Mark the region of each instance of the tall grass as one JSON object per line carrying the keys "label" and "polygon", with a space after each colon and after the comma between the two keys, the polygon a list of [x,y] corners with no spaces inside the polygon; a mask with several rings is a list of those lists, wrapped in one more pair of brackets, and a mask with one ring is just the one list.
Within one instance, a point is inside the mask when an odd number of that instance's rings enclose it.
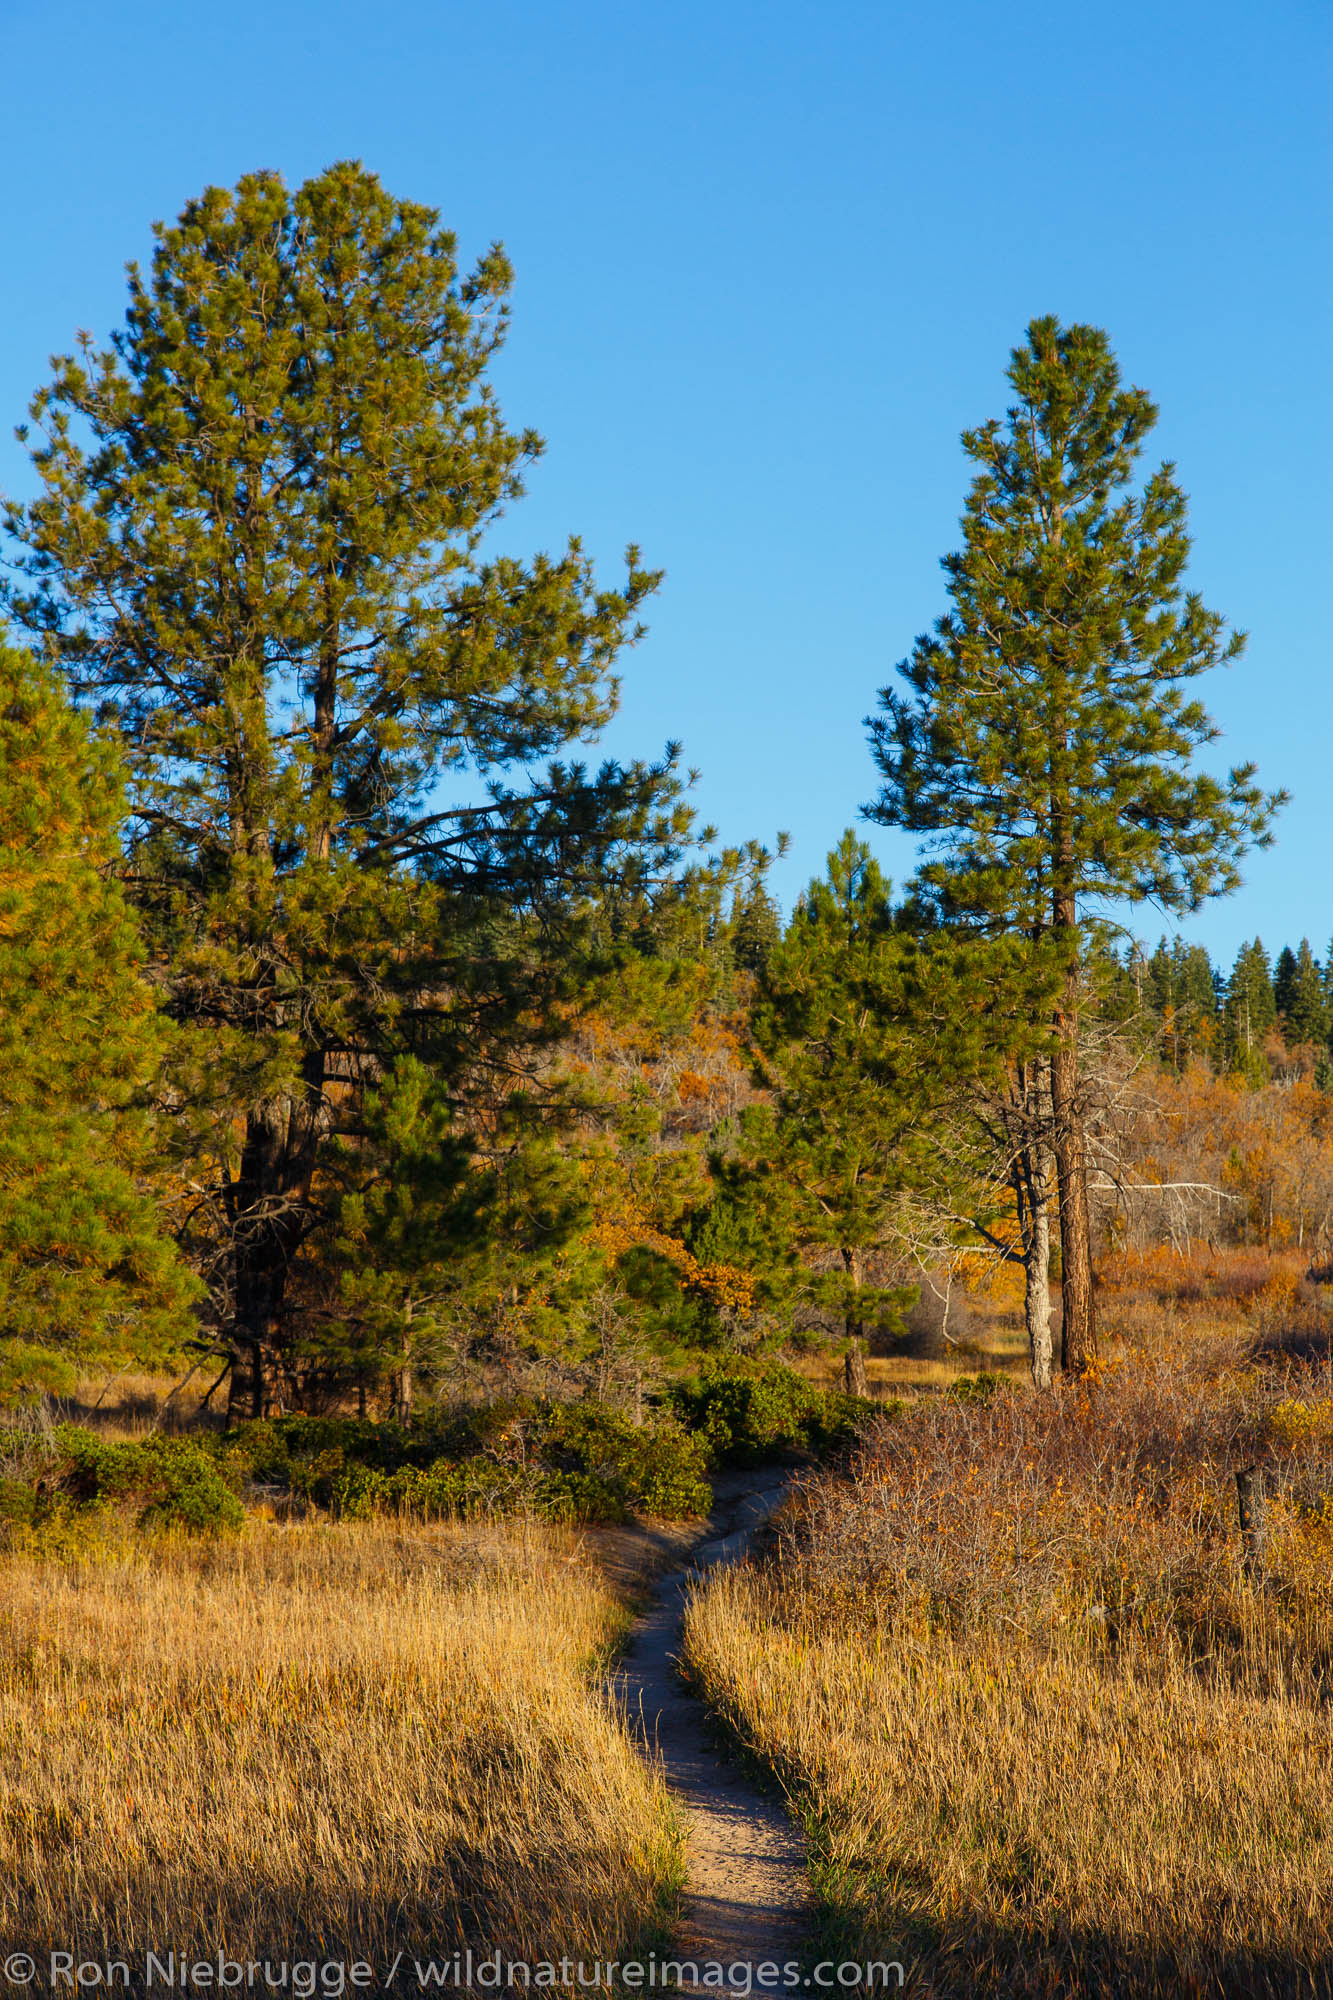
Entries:
{"label": "tall grass", "polygon": [[[1241,1367],[1215,1377],[1180,1355],[1123,1354],[1089,1396],[924,1399],[872,1437],[853,1477],[812,1480],[763,1567],[714,1576],[687,1610],[686,1660],[702,1691],[743,1740],[779,1773],[810,1822],[825,1923],[840,1954],[915,1959],[915,1991],[946,1997],[997,1991],[1039,1995],[1307,1994],[1333,1992],[1333,1420],[1325,1371]],[[1235,1470],[1261,1466],[1270,1498],[1266,1574],[1246,1576],[1236,1516]]]}
{"label": "tall grass", "polygon": [[895,1957],[910,1965],[909,1990],[927,1995],[1160,1996],[1327,1993],[1333,1958],[1333,1728],[1325,1709],[1208,1686],[1178,1664],[1152,1676],[1124,1668],[1111,1676],[1086,1656],[983,1634],[836,1631],[792,1621],[772,1576],[738,1571],[715,1575],[688,1611],[688,1661],[704,1692],[745,1742],[777,1770],[808,1817],[830,1951],[850,1957]]}
{"label": "tall grass", "polygon": [[376,1526],[314,1529],[257,1525],[231,1546],[148,1545],[58,1561],[10,1557],[0,1579],[0,1950],[137,1958],[163,1946],[198,1957],[362,1959],[382,1968],[398,1950],[438,1957],[471,1943],[534,1961],[570,1952],[610,1955],[652,1926],[679,1875],[678,1843],[662,1786],[643,1766],[592,1673],[622,1629],[624,1611],[557,1532],[525,1540],[443,1529],[411,1535]]}

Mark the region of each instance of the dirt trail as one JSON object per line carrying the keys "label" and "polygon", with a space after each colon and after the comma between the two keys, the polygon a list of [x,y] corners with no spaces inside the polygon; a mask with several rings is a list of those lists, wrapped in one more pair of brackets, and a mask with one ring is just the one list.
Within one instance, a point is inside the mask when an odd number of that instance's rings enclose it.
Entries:
{"label": "dirt trail", "polygon": [[[761,1793],[717,1750],[704,1707],[679,1682],[674,1663],[680,1651],[683,1604],[690,1579],[706,1568],[742,1558],[756,1529],[778,1505],[787,1482],[781,1471],[733,1476],[718,1484],[710,1537],[691,1549],[688,1561],[659,1579],[651,1607],[636,1623],[617,1681],[631,1717],[647,1746],[659,1754],[665,1778],[684,1813],[689,1838],[680,1957],[687,1960],[735,1963],[783,1962],[799,1957],[807,1909],[804,1841],[777,1800]],[[729,1991],[714,1984],[708,1990],[714,1997]]]}

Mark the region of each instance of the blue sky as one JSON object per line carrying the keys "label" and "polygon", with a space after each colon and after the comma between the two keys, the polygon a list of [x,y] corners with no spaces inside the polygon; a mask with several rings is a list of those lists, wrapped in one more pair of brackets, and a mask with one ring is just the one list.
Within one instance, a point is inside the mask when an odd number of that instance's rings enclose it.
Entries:
{"label": "blue sky", "polygon": [[[1256,757],[1264,780],[1293,792],[1272,851],[1249,862],[1245,889],[1187,927],[1225,961],[1256,930],[1272,948],[1307,931],[1322,956],[1333,928],[1329,633],[1333,625],[1333,229],[1333,19],[1325,0],[1125,0],[1114,8],[973,0],[917,5],[676,0],[669,6],[303,0],[197,9],[151,0],[0,0],[0,46],[6,72],[5,312],[0,316],[0,484],[23,491],[27,467],[8,429],[77,326],[105,336],[124,310],[123,263],[199,188],[266,165],[297,181],[338,157],[362,157],[394,192],[437,206],[468,259],[500,237],[516,263],[513,337],[496,373],[507,415],[549,440],[508,540],[524,553],[578,530],[609,567],[631,537],[668,573],[645,643],[626,662],[623,711],[607,741],[617,755],[651,754],[672,736],[702,773],[695,801],[727,838],[793,836],[774,883],[788,904],[874,787],[861,721],[896,662],[945,606],[939,557],[954,544],[966,480],[958,431],[1004,409],[1006,356],[1031,315],[1046,311],[1107,326],[1126,373],[1162,406],[1156,455],[1173,457],[1192,500],[1196,586],[1252,636],[1246,659],[1203,689],[1225,733],[1216,761]],[[899,881],[911,870],[910,843],[878,831],[870,839]]]}

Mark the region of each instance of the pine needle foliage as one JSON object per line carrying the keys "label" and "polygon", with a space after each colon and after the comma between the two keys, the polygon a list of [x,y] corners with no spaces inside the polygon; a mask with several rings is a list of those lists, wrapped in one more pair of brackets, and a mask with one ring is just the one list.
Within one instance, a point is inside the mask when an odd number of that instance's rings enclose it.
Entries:
{"label": "pine needle foliage", "polygon": [[577,975],[571,943],[581,909],[610,883],[634,884],[675,852],[686,827],[669,754],[660,764],[540,764],[565,746],[592,738],[617,708],[616,656],[639,635],[638,611],[658,582],[631,547],[620,586],[602,586],[579,542],[526,560],[493,552],[496,526],[543,446],[535,432],[506,426],[486,374],[506,331],[510,265],[495,246],[467,273],[433,210],[393,197],[358,163],[339,163],[292,192],[271,172],[207,190],[158,235],[150,270],[130,266],[127,321],[102,353],[86,338],[32,402],[35,499],[7,510],[20,555],[7,592],[11,612],[125,745],[132,811],[128,874],[168,977],[170,1007],[195,1036],[187,1093],[212,1146],[213,1303],[222,1348],[247,1365],[257,1412],[290,1338],[294,1272],[337,1208],[322,1190],[329,1141],[348,1102],[405,1050],[430,1061],[458,1105],[497,1087],[550,1017],[552,988]]}
{"label": "pine needle foliage", "polygon": [[164,1026],[143,973],[143,954],[132,912],[107,872],[117,856],[124,787],[113,747],[70,708],[53,676],[21,650],[0,643],[0,1372],[4,1399],[68,1385],[70,1367],[91,1350],[120,1350],[148,1362],[194,1329],[188,1308],[195,1289],[169,1237],[148,1171],[152,1134],[143,1105],[164,1055]]}
{"label": "pine needle foliage", "polygon": [[753,1022],[754,1040],[770,1102],[743,1121],[749,1174],[730,1176],[775,1231],[822,1276],[804,1282],[856,1344],[877,1321],[893,1326],[896,1312],[910,1297],[911,1274],[925,1247],[946,1243],[978,1195],[980,1159],[966,1136],[968,1096],[1001,1033],[989,1016],[991,1000],[1002,1005],[1005,983],[998,977],[978,1005],[976,970],[983,955],[997,974],[999,951],[978,945],[965,950],[946,932],[917,937],[898,927],[889,884],[867,846],[849,830],[828,857],[826,877],[812,881],[762,972]]}
{"label": "pine needle foliage", "polygon": [[1005,416],[963,433],[964,450],[977,469],[965,506],[962,548],[943,559],[953,608],[916,644],[868,725],[883,786],[869,814],[924,836],[920,885],[950,919],[985,932],[1049,942],[1066,969],[1052,1076],[1062,1237],[1066,1363],[1081,1370],[1095,1353],[1084,1158],[1077,1093],[1079,974],[1087,920],[1148,898],[1167,911],[1188,911],[1239,883],[1238,858],[1251,843],[1265,844],[1281,794],[1264,795],[1249,763],[1220,778],[1192,766],[1218,730],[1190,687],[1200,674],[1239,658],[1245,640],[1186,586],[1188,505],[1169,462],[1134,489],[1135,468],[1158,414],[1144,390],[1124,387],[1105,332],[1044,317],[1032,321],[1007,370],[1015,398]]}

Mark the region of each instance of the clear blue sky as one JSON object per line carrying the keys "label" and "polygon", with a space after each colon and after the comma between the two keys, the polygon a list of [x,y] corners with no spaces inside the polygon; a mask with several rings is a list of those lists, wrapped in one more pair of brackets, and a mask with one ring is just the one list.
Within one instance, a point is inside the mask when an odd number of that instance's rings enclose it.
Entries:
{"label": "clear blue sky", "polygon": [[[543,430],[550,448],[510,526],[516,550],[553,545],[573,528],[610,564],[630,537],[669,573],[647,640],[627,662],[615,753],[650,753],[675,736],[702,773],[696,803],[729,839],[792,833],[775,885],[788,904],[874,786],[861,722],[894,664],[945,606],[938,557],[954,544],[965,484],[959,429],[1003,409],[1005,358],[1031,315],[1046,311],[1107,326],[1127,374],[1160,402],[1159,446],[1192,496],[1196,585],[1252,637],[1245,661],[1204,688],[1225,733],[1218,760],[1255,756],[1265,779],[1294,793],[1273,851],[1250,862],[1245,890],[1188,927],[1225,961],[1256,930],[1271,948],[1308,931],[1321,957],[1333,928],[1330,670],[1333,423],[1333,16],[1325,0],[1125,0],[1113,7],[951,0],[937,6],[677,0],[655,6],[447,0],[235,0],[207,9],[153,0],[0,0],[6,95],[5,311],[0,316],[0,484],[25,489],[26,465],[8,430],[77,326],[104,337],[123,312],[123,261],[147,251],[150,225],[202,188],[266,165],[297,181],[338,157],[362,157],[394,192],[438,206],[468,258],[501,237],[517,267],[513,337],[497,374],[508,417]],[[879,832],[871,839],[899,881],[910,871],[908,842]]]}

